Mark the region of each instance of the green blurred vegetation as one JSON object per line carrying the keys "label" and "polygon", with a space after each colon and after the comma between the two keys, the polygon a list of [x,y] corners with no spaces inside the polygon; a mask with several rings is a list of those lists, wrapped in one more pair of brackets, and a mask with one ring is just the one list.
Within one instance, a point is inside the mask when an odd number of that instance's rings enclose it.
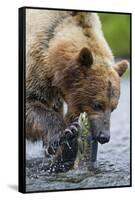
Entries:
{"label": "green blurred vegetation", "polygon": [[130,55],[130,15],[124,14],[114,14],[104,13],[100,13],[99,15],[102,23],[102,27],[105,37],[107,40],[112,50],[115,57],[129,57]]}

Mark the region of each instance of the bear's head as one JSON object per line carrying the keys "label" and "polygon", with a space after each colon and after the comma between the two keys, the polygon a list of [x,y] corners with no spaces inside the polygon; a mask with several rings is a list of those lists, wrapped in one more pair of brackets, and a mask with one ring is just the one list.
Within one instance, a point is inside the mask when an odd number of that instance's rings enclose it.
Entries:
{"label": "bear's head", "polygon": [[60,91],[64,99],[68,106],[67,120],[71,121],[81,113],[84,112],[88,113],[91,124],[91,130],[96,139],[101,143],[105,143],[109,141],[110,137],[110,120],[111,112],[116,109],[119,100],[120,94],[120,78],[126,70],[128,66],[128,62],[124,60],[117,63],[113,66],[105,63],[106,62],[96,63],[94,60],[94,58],[89,48],[85,47],[80,50],[80,51],[74,60],[70,61],[66,67],[62,70],[56,72],[54,76],[53,83]]}

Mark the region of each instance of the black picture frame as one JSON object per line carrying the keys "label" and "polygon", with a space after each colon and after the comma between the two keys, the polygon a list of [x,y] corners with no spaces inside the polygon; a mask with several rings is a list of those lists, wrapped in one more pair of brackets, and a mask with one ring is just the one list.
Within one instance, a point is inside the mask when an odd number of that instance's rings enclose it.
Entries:
{"label": "black picture frame", "polygon": [[[19,96],[19,109],[18,107],[19,113],[19,142],[19,155],[18,159],[19,163],[18,188],[19,192],[23,193],[46,192],[66,191],[75,190],[104,189],[110,188],[125,187],[131,187],[132,185],[132,127],[132,76],[132,13],[103,11],[83,10],[67,9],[51,8],[35,7],[31,7],[27,6],[29,7],[23,7],[19,8],[19,47],[18,51],[19,55],[19,75],[18,73],[19,79],[19,92],[18,90]],[[122,14],[131,16],[130,17],[130,183],[129,185],[119,186],[113,186],[88,188],[79,188],[55,190],[31,191],[30,192],[26,190],[26,138],[25,140],[26,136],[25,130],[26,126],[25,121],[25,117],[26,109],[25,105],[26,87],[25,88],[26,72],[25,68],[26,66],[26,9],[32,9],[53,10],[74,11],[96,12],[99,13],[118,14]]]}

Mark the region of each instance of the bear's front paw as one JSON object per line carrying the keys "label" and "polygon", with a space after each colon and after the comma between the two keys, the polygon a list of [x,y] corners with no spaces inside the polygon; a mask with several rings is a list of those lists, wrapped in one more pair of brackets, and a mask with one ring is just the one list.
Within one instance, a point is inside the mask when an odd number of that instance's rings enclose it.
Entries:
{"label": "bear's front paw", "polygon": [[80,126],[78,120],[78,118],[77,118],[65,129],[64,134],[61,138],[60,141],[61,144],[67,144],[69,147],[70,149],[70,145],[69,144],[73,139],[78,137],[79,130]]}
{"label": "bear's front paw", "polygon": [[79,126],[78,118],[76,118],[63,132],[62,134],[56,134],[50,142],[46,144],[44,144],[45,148],[45,155],[48,157],[52,156],[50,155],[55,155],[58,149],[62,147],[61,146],[65,145],[70,149],[71,149],[71,145],[75,138],[76,139],[78,137],[80,125]]}
{"label": "bear's front paw", "polygon": [[47,146],[46,146],[45,150],[45,154],[47,157],[51,157],[50,156],[55,154],[59,146],[60,146],[59,141],[59,139],[57,142],[57,140],[53,142],[52,142]]}

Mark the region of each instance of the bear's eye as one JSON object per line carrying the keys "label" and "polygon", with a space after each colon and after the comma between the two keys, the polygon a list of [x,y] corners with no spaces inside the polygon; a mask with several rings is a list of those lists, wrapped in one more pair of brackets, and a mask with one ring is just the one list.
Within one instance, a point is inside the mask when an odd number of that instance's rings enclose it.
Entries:
{"label": "bear's eye", "polygon": [[95,111],[102,111],[103,109],[103,105],[99,103],[96,103],[92,106]]}

